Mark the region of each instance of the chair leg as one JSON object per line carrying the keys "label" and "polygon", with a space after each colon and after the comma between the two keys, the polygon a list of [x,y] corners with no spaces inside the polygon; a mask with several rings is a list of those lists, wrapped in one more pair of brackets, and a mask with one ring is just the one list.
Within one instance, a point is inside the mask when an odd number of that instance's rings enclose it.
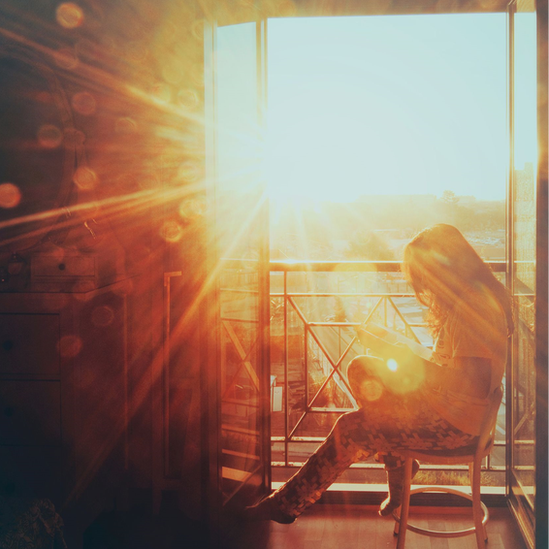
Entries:
{"label": "chair leg", "polygon": [[397,549],[404,549],[405,545],[405,540],[407,529],[410,501],[411,480],[413,458],[407,458],[405,462],[404,479],[402,502],[400,514],[400,522],[398,528],[398,532]]}
{"label": "chair leg", "polygon": [[470,472],[473,502],[473,514],[477,544],[477,549],[485,549],[486,546],[487,536],[485,528],[482,522],[484,514],[481,505],[481,498],[480,494],[481,490],[481,460],[476,459],[474,464],[470,465]]}

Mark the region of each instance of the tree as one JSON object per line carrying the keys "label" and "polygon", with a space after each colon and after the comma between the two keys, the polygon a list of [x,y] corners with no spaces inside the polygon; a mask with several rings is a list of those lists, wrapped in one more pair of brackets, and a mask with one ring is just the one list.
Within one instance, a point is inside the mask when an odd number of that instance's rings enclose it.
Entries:
{"label": "tree", "polygon": [[449,190],[444,190],[441,199],[442,203],[443,202],[450,205],[456,205],[459,201],[459,197],[457,197],[453,191]]}

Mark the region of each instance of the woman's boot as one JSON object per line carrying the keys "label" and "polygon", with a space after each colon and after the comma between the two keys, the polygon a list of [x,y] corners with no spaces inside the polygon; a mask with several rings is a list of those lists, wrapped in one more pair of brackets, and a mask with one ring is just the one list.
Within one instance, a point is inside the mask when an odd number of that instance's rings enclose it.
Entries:
{"label": "woman's boot", "polygon": [[[380,516],[387,516],[393,513],[394,510],[401,506],[404,481],[404,464],[397,467],[391,467],[386,464],[385,469],[387,474],[388,490],[388,496],[381,504],[378,512]],[[420,467],[418,460],[413,460],[412,467],[412,479],[414,478]]]}
{"label": "woman's boot", "polygon": [[256,504],[245,508],[243,515],[243,519],[246,521],[260,521],[269,520],[277,522],[281,524],[290,524],[294,522],[296,518],[285,514],[278,507],[275,501],[271,496],[266,497]]}

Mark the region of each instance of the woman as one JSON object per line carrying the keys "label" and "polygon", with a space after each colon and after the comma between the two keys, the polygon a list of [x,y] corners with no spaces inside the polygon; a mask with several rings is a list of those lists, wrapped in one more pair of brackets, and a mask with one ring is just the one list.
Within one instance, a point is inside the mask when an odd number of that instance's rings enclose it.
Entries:
{"label": "woman", "polygon": [[[507,291],[459,231],[452,225],[438,224],[419,233],[405,248],[402,269],[419,302],[428,307],[428,323],[437,341],[429,361],[413,353],[405,346],[391,344],[369,332],[364,341],[374,356],[358,356],[349,363],[347,374],[360,409],[341,416],[324,442],[294,476],[274,493],[245,511],[249,520],[272,520],[282,523],[291,523],[309,506],[316,502],[327,488],[351,464],[378,454],[386,466],[390,494],[380,507],[380,515],[388,515],[401,504],[404,467],[398,453],[409,449],[441,454],[476,444],[483,418],[493,392],[501,383],[506,361],[507,338],[513,331],[512,306]],[[414,462],[413,475],[420,465]]]}

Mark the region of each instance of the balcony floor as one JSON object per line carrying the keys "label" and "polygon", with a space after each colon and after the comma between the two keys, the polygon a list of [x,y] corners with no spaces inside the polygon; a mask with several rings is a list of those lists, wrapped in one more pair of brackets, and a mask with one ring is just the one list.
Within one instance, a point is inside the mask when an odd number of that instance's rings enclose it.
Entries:
{"label": "balcony floor", "polygon": [[[339,547],[347,549],[387,549],[396,547],[396,539],[393,535],[393,519],[378,517],[376,507],[363,505],[317,504],[310,509],[292,525],[281,525],[274,523],[256,523],[243,528],[241,524],[228,534],[222,549],[333,549]],[[490,519],[487,526],[489,541],[487,546],[491,549],[527,549],[508,508],[503,508],[490,509]],[[472,524],[465,509],[422,507],[411,509],[410,521],[419,526],[438,530],[467,528]],[[428,537],[409,532],[406,541],[406,549],[472,549],[476,547],[474,536],[447,539]]]}

